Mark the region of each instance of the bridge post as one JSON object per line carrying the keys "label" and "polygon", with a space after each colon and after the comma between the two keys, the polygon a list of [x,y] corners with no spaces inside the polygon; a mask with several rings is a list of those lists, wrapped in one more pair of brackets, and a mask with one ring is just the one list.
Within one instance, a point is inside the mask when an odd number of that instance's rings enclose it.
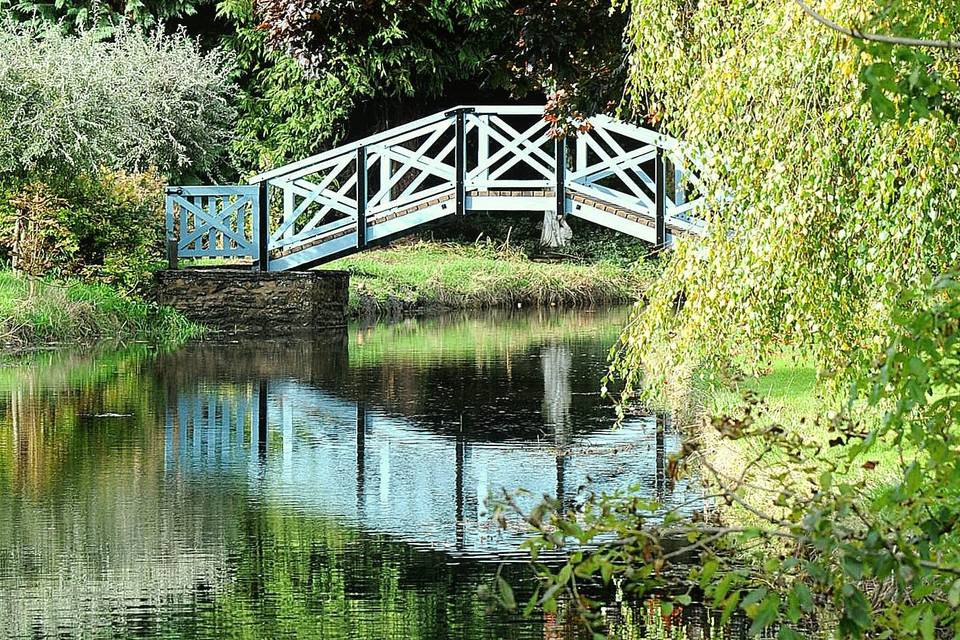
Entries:
{"label": "bridge post", "polygon": [[655,219],[656,241],[656,249],[663,249],[666,245],[666,223],[665,210],[666,200],[665,196],[666,192],[666,171],[664,153],[662,148],[657,148],[655,163]]}
{"label": "bridge post", "polygon": [[178,251],[179,239],[175,230],[174,219],[174,201],[169,195],[178,191],[182,194],[182,189],[173,190],[168,186],[165,191],[165,221],[166,229],[165,233],[166,249],[168,264],[168,269],[178,269]]}
{"label": "bridge post", "polygon": [[466,140],[465,109],[457,109],[455,117],[455,134],[456,138],[455,147],[455,177],[456,199],[456,215],[464,216],[466,212],[465,207],[466,149]]}
{"label": "bridge post", "polygon": [[587,167],[588,155],[587,140],[586,142],[587,133],[581,133],[576,137],[575,158],[575,164],[577,172],[581,171]]}
{"label": "bridge post", "polygon": [[257,235],[258,249],[258,256],[256,264],[256,268],[261,271],[268,271],[269,265],[270,208],[269,197],[269,184],[267,180],[259,182],[257,215],[258,231]]}
{"label": "bridge post", "polygon": [[565,194],[566,172],[566,141],[565,137],[559,137],[555,139],[555,185],[556,207],[556,214],[558,218],[566,216],[566,199]]}
{"label": "bridge post", "polygon": [[489,147],[490,137],[489,133],[490,121],[490,115],[479,115],[480,125],[478,128],[478,167],[483,167],[478,176],[479,180],[484,187],[489,175],[490,169],[487,165],[489,154]]}
{"label": "bridge post", "polygon": [[[368,195],[367,182],[367,150],[365,146],[361,146],[357,151],[356,164],[357,178],[356,187],[357,209],[356,245],[359,250],[366,245],[366,212]],[[382,157],[381,162],[386,161]]]}
{"label": "bridge post", "polygon": [[166,240],[166,250],[168,266],[167,269],[174,270],[178,269],[178,239],[169,237]]}
{"label": "bridge post", "polygon": [[677,206],[685,203],[686,196],[683,184],[683,173],[681,169],[674,164],[674,202]]}

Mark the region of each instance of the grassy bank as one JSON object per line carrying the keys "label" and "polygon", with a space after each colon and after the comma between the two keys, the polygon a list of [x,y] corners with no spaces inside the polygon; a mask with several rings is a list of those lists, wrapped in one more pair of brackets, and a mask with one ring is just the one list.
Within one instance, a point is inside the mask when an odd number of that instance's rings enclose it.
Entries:
{"label": "grassy bank", "polygon": [[588,263],[534,261],[518,250],[497,248],[488,244],[451,244],[421,241],[380,250],[365,252],[331,263],[327,268],[348,270],[351,274],[350,310],[353,315],[393,315],[458,309],[512,305],[540,305],[579,306],[628,303],[638,298],[651,278],[655,277],[656,263],[647,261],[630,268],[607,261]]}
{"label": "grassy bank", "polygon": [[[775,424],[800,437],[811,446],[821,445],[824,449],[819,459],[825,470],[829,464],[847,453],[829,447],[829,441],[837,436],[826,417],[833,412],[842,410],[847,400],[846,396],[818,383],[815,367],[809,361],[785,355],[773,361],[762,375],[746,377],[738,380],[695,385],[695,412],[703,418],[711,416],[738,415],[744,406],[746,395],[751,394],[759,401],[752,414],[763,424]],[[718,472],[730,478],[742,477],[756,487],[773,491],[782,486],[782,482],[773,476],[781,470],[776,465],[783,455],[777,449],[766,453],[762,464],[756,464],[756,458],[761,452],[761,445],[752,439],[732,440],[721,438],[718,432],[701,419],[701,428],[695,436],[701,439],[704,460]],[[851,481],[867,480],[867,486],[880,487],[891,479],[891,473],[896,471],[901,450],[881,441],[869,454],[876,467],[867,470],[853,464],[843,479]],[[754,516],[736,505],[720,505],[722,518],[729,523],[756,524]],[[858,417],[867,428],[881,417],[876,411],[863,408]]]}
{"label": "grassy bank", "polygon": [[0,272],[0,344],[8,351],[68,342],[73,343],[109,339],[127,340],[144,339],[163,341],[183,340],[197,334],[200,329],[174,311],[146,302],[125,297],[109,286],[83,283],[78,281],[57,282],[52,280],[31,278],[5,270]]}

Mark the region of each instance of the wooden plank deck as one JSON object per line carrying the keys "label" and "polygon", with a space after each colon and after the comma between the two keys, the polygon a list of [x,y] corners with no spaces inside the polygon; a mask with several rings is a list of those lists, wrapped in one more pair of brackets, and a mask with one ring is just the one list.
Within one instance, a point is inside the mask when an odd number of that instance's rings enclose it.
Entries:
{"label": "wooden plank deck", "polygon": [[[567,191],[567,197],[574,202],[583,204],[635,223],[641,224],[650,228],[654,228],[656,223],[653,217],[642,215],[618,205],[610,203],[598,198],[592,198],[584,195],[578,192]],[[670,224],[669,219],[666,225],[667,231],[673,235],[682,235],[690,233],[687,230]]]}

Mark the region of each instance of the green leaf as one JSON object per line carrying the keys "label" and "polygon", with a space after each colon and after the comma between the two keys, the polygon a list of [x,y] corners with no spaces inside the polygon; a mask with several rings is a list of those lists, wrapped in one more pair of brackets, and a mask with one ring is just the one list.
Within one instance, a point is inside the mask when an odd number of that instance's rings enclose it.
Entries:
{"label": "green leaf", "polygon": [[771,593],[760,605],[752,617],[753,621],[747,635],[757,635],[763,630],[770,626],[777,620],[779,611],[779,599],[777,595]]}
{"label": "green leaf", "polygon": [[848,554],[844,554],[842,561],[844,571],[854,580],[860,580],[863,575],[863,563],[860,559]]}
{"label": "green leaf", "polygon": [[613,571],[613,564],[609,561],[603,558],[600,562],[600,567],[601,577],[604,583],[604,584],[608,584],[611,579]]}
{"label": "green leaf", "polygon": [[727,597],[723,602],[723,608],[721,614],[720,624],[725,625],[729,622],[733,613],[740,601],[740,592],[734,592]]}
{"label": "green leaf", "polygon": [[783,624],[778,630],[778,636],[779,640],[806,640],[806,636],[800,634],[795,631],[789,627]]}
{"label": "green leaf", "polygon": [[920,630],[923,640],[935,640],[936,630],[936,617],[932,609],[928,607],[925,612],[921,620],[920,626]]}
{"label": "green leaf", "polygon": [[960,579],[957,579],[951,586],[947,596],[947,601],[949,605],[953,608],[960,607]]}
{"label": "green leaf", "polygon": [[529,599],[524,609],[523,614],[525,618],[531,616],[536,608],[540,595],[541,591],[541,587],[538,583],[538,585]]}
{"label": "green leaf", "polygon": [[849,588],[849,593],[844,595],[844,608],[843,615],[845,620],[852,623],[858,630],[866,630],[871,625],[871,610],[869,604],[859,589],[853,588]]}
{"label": "green leaf", "polygon": [[745,608],[762,600],[767,594],[769,590],[765,587],[759,587],[750,591],[743,600],[742,605]]}
{"label": "green leaf", "polygon": [[509,583],[502,577],[498,575],[497,578],[497,583],[501,602],[505,608],[512,611],[516,609],[516,602],[513,590]]}
{"label": "green leaf", "polygon": [[882,89],[878,87],[874,87],[869,93],[869,100],[874,113],[878,116],[884,119],[893,119],[896,115],[896,105],[887,97]]}

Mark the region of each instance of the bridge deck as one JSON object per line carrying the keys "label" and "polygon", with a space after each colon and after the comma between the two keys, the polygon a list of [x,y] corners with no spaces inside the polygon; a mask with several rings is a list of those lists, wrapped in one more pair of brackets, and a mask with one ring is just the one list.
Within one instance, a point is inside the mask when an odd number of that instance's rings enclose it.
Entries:
{"label": "bridge deck", "polygon": [[417,230],[446,217],[480,211],[548,211],[575,216],[661,246],[669,246],[677,235],[703,232],[703,223],[692,215],[703,199],[687,195],[698,186],[697,176],[683,173],[672,160],[678,146],[675,140],[652,131],[600,116],[592,120],[593,128],[569,143],[551,138],[540,107],[469,107],[436,114],[254,177],[249,186],[170,187],[167,199],[167,232],[177,256],[252,258],[262,270],[305,268]]}

